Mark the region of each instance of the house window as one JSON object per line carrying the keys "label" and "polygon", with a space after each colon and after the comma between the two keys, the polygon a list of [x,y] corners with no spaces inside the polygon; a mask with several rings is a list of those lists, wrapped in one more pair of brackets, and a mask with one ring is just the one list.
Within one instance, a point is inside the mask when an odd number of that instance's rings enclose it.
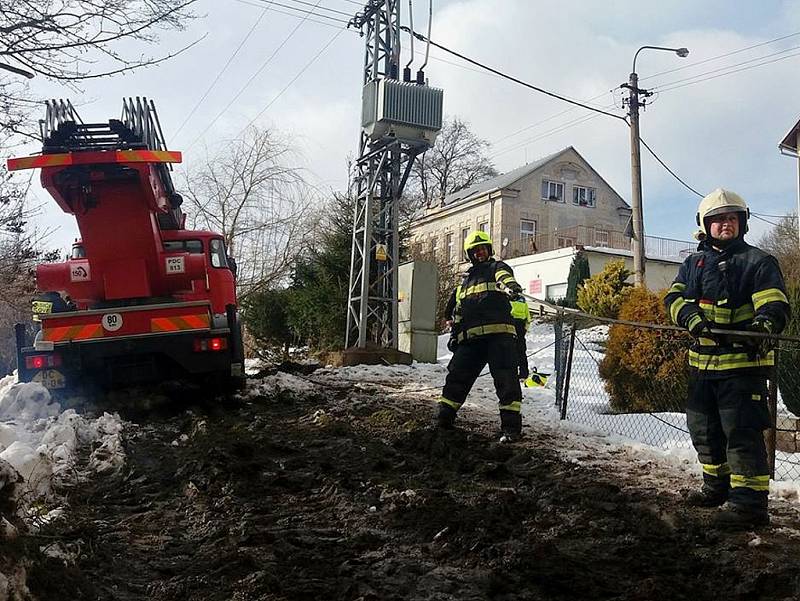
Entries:
{"label": "house window", "polygon": [[449,232],[446,236],[446,259],[448,263],[452,261],[454,257],[453,248],[454,244],[453,243],[453,234]]}
{"label": "house window", "polygon": [[560,237],[560,236],[556,238],[558,248],[565,248],[574,246],[575,242],[573,238],[567,237]]}
{"label": "house window", "polygon": [[481,222],[478,226],[479,231],[488,232],[489,228],[489,224],[487,220],[486,222]]}
{"label": "house window", "polygon": [[[462,253],[463,251],[464,244],[470,232],[470,228],[463,228],[461,231],[461,243]],[[468,258],[465,252],[464,252],[463,256],[463,260],[468,260]]]}
{"label": "house window", "polygon": [[541,198],[544,200],[548,200],[565,203],[564,196],[564,183],[546,180],[543,180],[542,185]]}
{"label": "house window", "polygon": [[430,239],[430,256],[432,261],[436,261],[437,241],[439,240],[435,237]]}
{"label": "house window", "polygon": [[536,235],[536,220],[530,220],[520,219],[520,231],[521,251],[535,253],[537,249],[535,241]]}
{"label": "house window", "polygon": [[552,301],[556,301],[565,298],[567,293],[568,284],[566,283],[561,283],[549,285],[546,286],[546,290],[545,299]]}
{"label": "house window", "polygon": [[596,198],[596,190],[592,188],[580,186],[573,186],[573,204],[581,206],[594,207]]}
{"label": "house window", "polygon": [[602,247],[609,247],[609,232],[606,230],[595,230],[595,246]]}

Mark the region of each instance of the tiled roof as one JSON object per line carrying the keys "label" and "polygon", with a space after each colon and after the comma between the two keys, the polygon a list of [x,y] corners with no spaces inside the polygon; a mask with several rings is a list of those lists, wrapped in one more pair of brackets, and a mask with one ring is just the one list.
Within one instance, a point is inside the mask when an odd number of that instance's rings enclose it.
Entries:
{"label": "tiled roof", "polygon": [[450,206],[479,196],[491,191],[508,187],[565,152],[573,148],[570,146],[540,159],[536,161],[490,179],[486,180],[467,188],[458,191],[446,196],[443,202],[443,206]]}

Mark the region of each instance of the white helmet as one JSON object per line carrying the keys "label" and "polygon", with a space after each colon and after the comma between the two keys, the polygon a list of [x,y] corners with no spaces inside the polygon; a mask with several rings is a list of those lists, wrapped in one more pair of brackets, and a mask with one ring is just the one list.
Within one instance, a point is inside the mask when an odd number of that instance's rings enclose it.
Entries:
{"label": "white helmet", "polygon": [[696,216],[696,221],[703,234],[710,238],[710,234],[706,222],[706,218],[715,215],[733,212],[741,213],[740,220],[740,236],[747,232],[748,229],[747,224],[750,214],[749,208],[743,198],[734,192],[720,188],[718,188],[701,199]]}

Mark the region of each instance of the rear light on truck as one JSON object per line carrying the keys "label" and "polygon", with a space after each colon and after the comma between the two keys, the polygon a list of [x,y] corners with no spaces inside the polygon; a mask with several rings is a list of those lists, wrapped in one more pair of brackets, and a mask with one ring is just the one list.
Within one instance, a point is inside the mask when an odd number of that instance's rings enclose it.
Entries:
{"label": "rear light on truck", "polygon": [[25,363],[26,369],[41,369],[57,367],[61,365],[61,356],[58,354],[41,354],[37,355],[29,355],[25,357]]}
{"label": "rear light on truck", "polygon": [[216,337],[212,338],[196,338],[194,341],[194,352],[204,352],[209,351],[214,352],[224,350],[228,348],[228,342],[226,338],[222,337]]}

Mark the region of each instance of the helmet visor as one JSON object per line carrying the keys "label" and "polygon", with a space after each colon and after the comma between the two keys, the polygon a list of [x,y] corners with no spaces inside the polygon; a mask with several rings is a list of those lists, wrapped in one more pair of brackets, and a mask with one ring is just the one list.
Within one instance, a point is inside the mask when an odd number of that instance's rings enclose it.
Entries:
{"label": "helmet visor", "polygon": [[736,205],[724,205],[726,206],[716,207],[709,210],[704,214],[704,218],[712,216],[719,215],[727,213],[746,213],[746,211],[743,207]]}

